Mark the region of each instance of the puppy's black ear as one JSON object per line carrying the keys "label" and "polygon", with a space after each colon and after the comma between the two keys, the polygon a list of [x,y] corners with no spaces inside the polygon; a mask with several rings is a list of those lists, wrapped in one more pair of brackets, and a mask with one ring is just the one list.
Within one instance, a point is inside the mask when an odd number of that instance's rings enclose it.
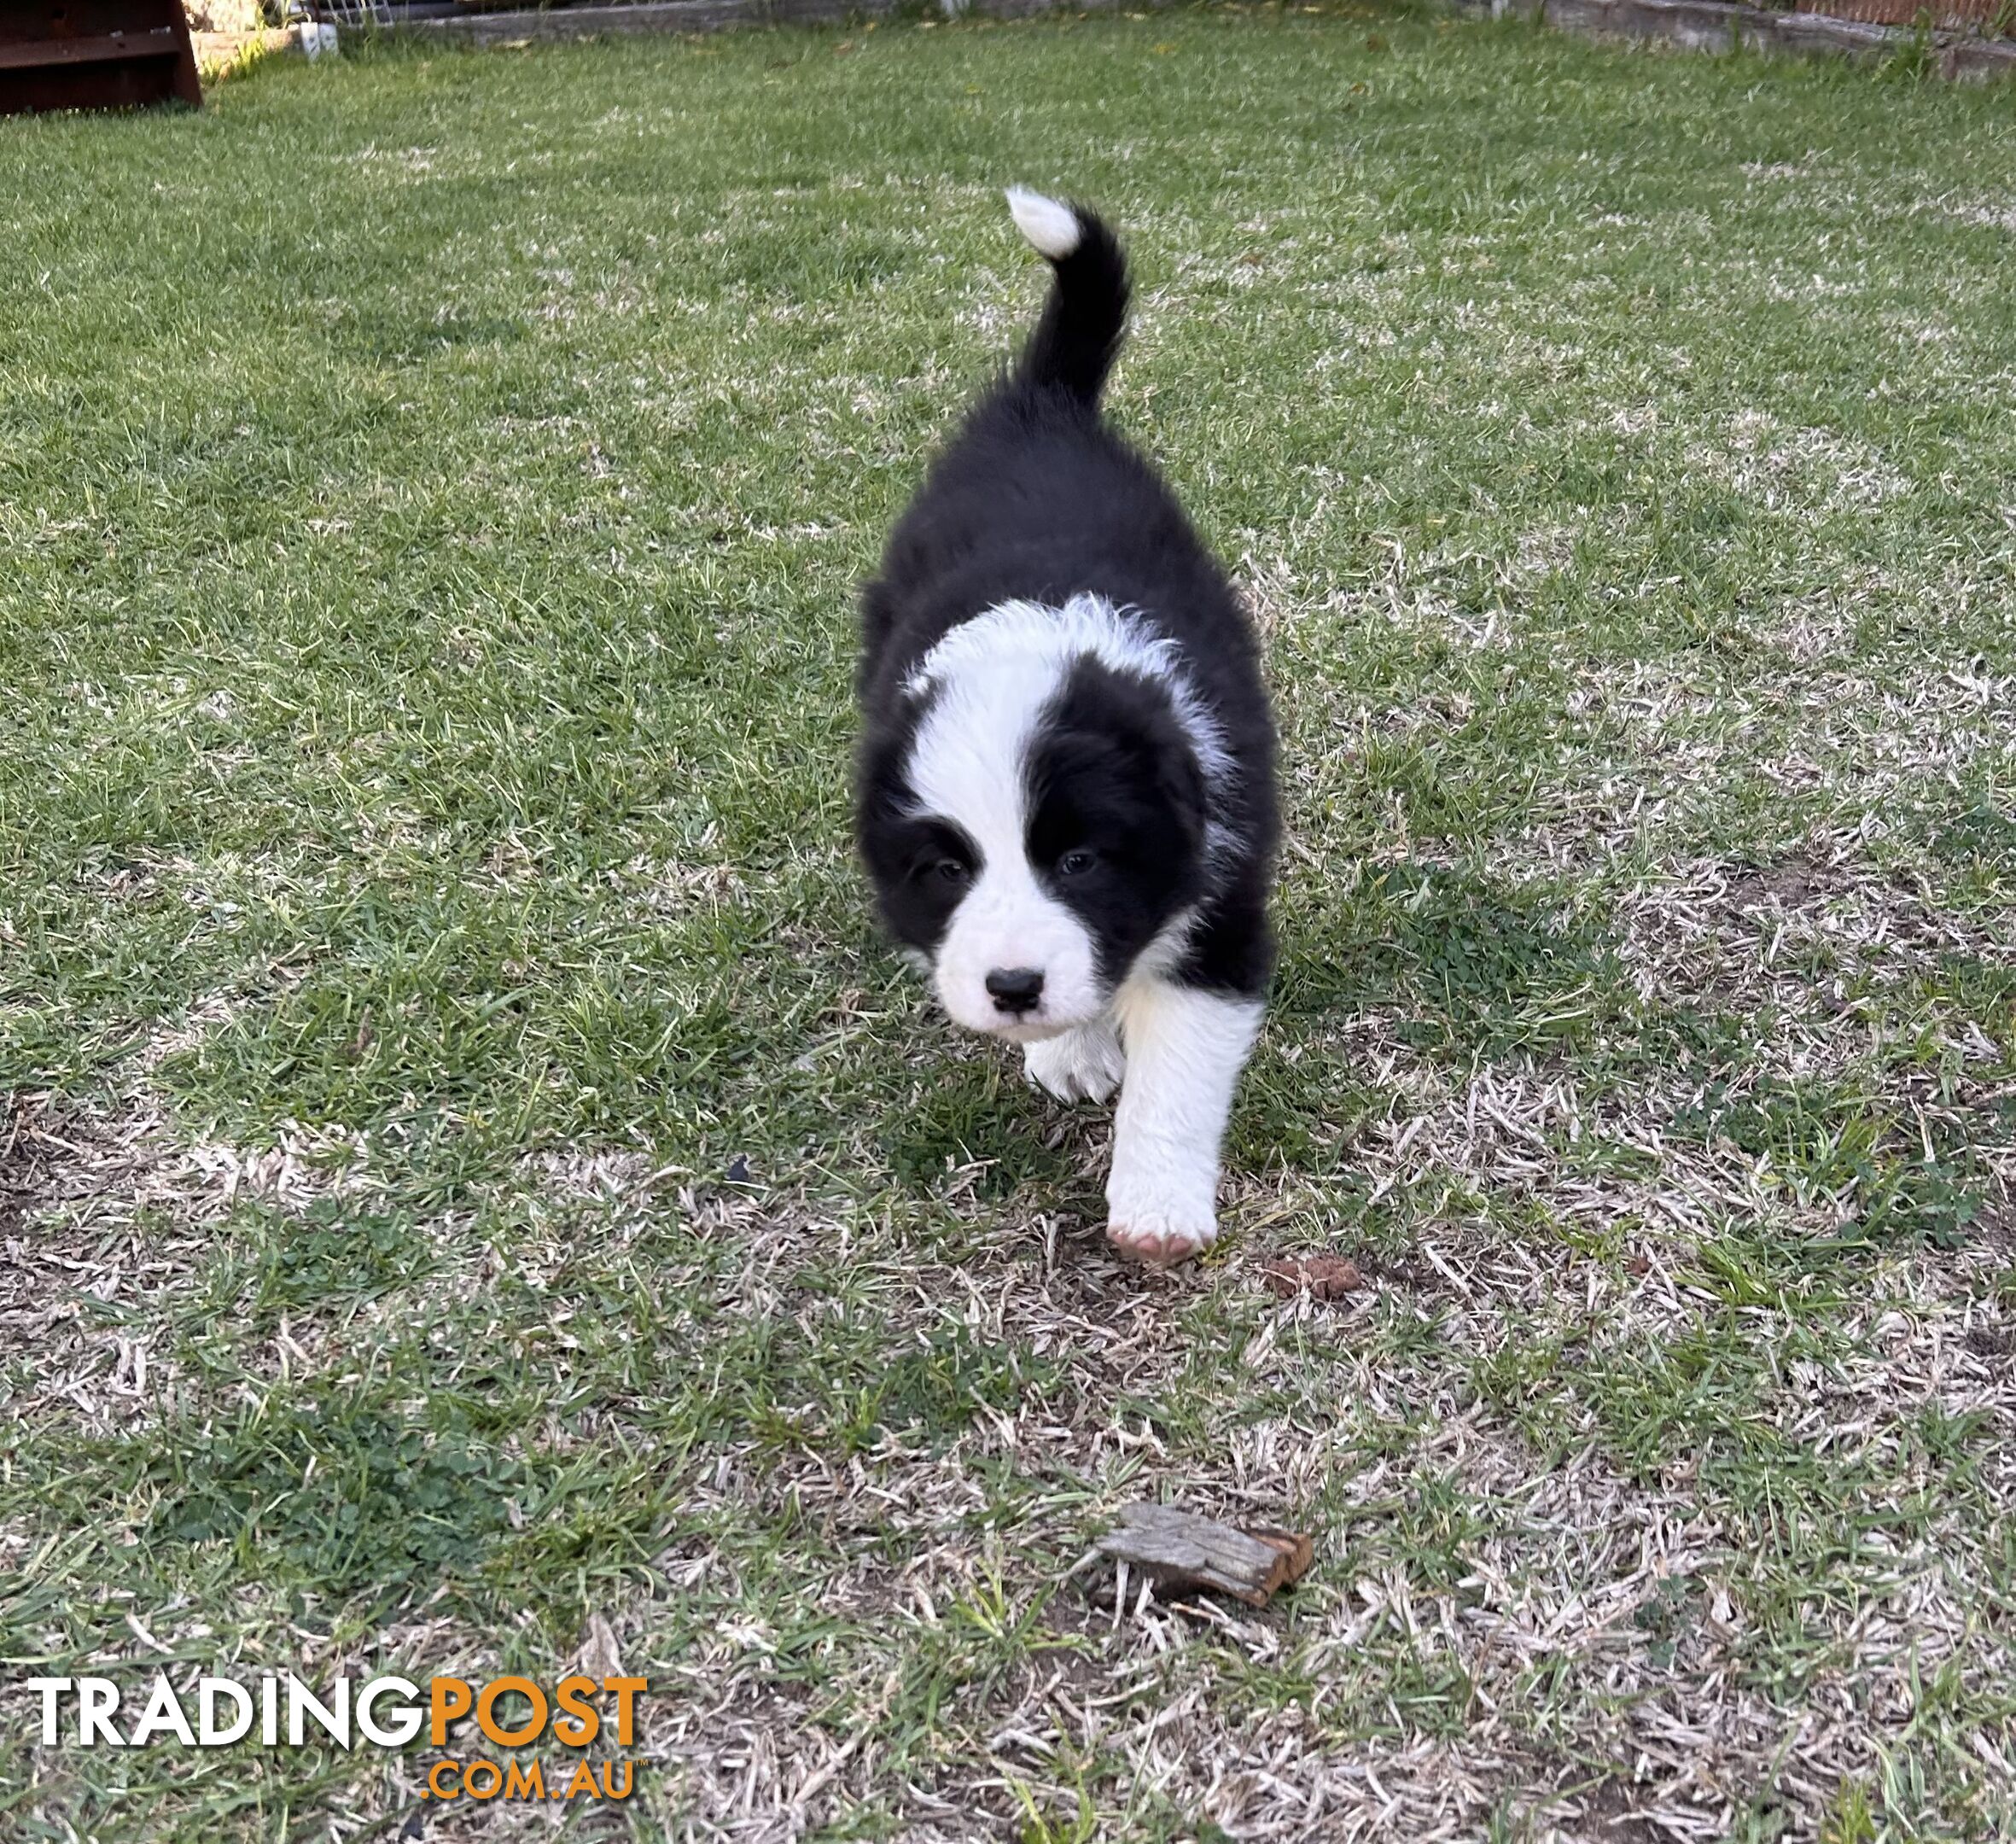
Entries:
{"label": "puppy's black ear", "polygon": [[1207,794],[1204,777],[1194,748],[1165,697],[1156,716],[1148,744],[1154,755],[1157,785],[1192,850],[1202,844],[1205,825]]}
{"label": "puppy's black ear", "polygon": [[871,723],[859,742],[855,764],[856,822],[858,833],[874,822],[892,823],[909,816],[913,795],[908,779],[911,756],[920,726],[937,698],[935,687],[920,695],[904,695],[896,699],[893,711]]}
{"label": "puppy's black ear", "polygon": [[857,848],[878,894],[886,899],[888,886],[903,876],[906,836],[914,830],[911,823],[912,791],[906,776],[912,732],[903,727],[885,727],[871,731],[861,739],[856,762],[854,830]]}
{"label": "puppy's black ear", "polygon": [[1103,689],[1114,717],[1114,735],[1133,758],[1144,781],[1163,802],[1186,846],[1192,850],[1201,844],[1204,826],[1207,785],[1194,747],[1180,721],[1164,686],[1129,674],[1108,674]]}
{"label": "puppy's black ear", "polygon": [[1112,797],[1147,798],[1159,810],[1154,823],[1168,844],[1186,854],[1201,846],[1205,824],[1206,784],[1195,750],[1177,715],[1166,687],[1151,678],[1111,668],[1089,657],[1076,663],[1052,708],[1051,721],[1056,726],[1053,761],[1073,761]]}
{"label": "puppy's black ear", "polygon": [[911,737],[902,731],[885,730],[870,732],[860,743],[856,764],[857,813],[860,822],[895,818],[900,814],[906,792],[905,760]]}

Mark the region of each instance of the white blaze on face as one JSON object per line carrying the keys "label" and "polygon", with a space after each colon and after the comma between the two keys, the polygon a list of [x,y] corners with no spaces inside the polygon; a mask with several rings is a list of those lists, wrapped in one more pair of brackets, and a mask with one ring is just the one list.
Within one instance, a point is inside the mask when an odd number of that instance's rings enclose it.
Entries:
{"label": "white blaze on face", "polygon": [[[1037,1042],[1098,1018],[1111,998],[1098,974],[1095,943],[1079,917],[1043,889],[1027,858],[1026,756],[1044,710],[1078,659],[1090,653],[1121,668],[1143,669],[1142,645],[1132,624],[1102,600],[1079,597],[1060,610],[1029,604],[1005,604],[958,627],[927,657],[911,682],[914,690],[934,689],[935,697],[918,732],[908,771],[918,812],[952,821],[972,839],[982,857],[977,877],[955,910],[933,963],[934,985],[947,1012],[958,1024],[1022,1042]],[[985,983],[990,972],[1029,970],[1043,976],[1040,1001],[1019,1017],[999,1009]]]}
{"label": "white blaze on face", "polygon": [[[940,694],[918,733],[908,775],[920,810],[951,821],[971,838],[982,856],[978,874],[955,910],[934,960],[934,985],[948,1014],[960,1025],[1030,1042],[1095,1017],[1104,1006],[1092,942],[1078,918],[1042,889],[1027,857],[1026,754],[1042,709],[1056,692],[1069,663],[1032,651],[993,656],[970,672],[951,671],[937,680]],[[1019,1016],[999,1009],[985,983],[989,972],[1028,969],[1043,976],[1038,1004]]]}

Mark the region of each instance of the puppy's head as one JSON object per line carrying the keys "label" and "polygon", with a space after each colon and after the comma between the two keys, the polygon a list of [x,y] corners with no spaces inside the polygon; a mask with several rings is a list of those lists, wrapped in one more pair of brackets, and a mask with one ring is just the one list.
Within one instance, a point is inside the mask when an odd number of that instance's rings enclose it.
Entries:
{"label": "puppy's head", "polygon": [[1098,1018],[1132,967],[1201,894],[1204,876],[1206,779],[1196,717],[1153,644],[1103,604],[1058,610],[1011,605],[958,628],[924,662],[863,754],[860,841],[884,919],[897,939],[928,966],[936,994],[955,1023],[1017,1042],[1034,1042]]}

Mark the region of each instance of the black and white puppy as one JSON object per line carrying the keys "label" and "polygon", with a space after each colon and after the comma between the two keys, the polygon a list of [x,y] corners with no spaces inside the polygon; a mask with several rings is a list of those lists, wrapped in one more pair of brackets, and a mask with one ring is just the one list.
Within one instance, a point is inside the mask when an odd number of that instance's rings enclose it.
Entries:
{"label": "black and white puppy", "polygon": [[864,588],[858,837],[888,927],[929,971],[942,1006],[958,1024],[1023,1046],[1029,1078],[1059,1098],[1102,1100],[1121,1087],[1107,1199],[1113,1243],[1153,1262],[1182,1261],[1214,1240],[1219,1154],[1235,1087],[1259,1025],[1273,953],[1265,909],[1277,829],[1273,727],[1251,633],[1226,578],[1155,471],[1101,419],[1099,397],[1122,336],[1129,289],[1122,252],[1109,229],[1087,211],[1018,190],[1007,195],[1016,225],[1054,271],[1044,312],[1017,364],[978,401],[894,530],[877,578]]}

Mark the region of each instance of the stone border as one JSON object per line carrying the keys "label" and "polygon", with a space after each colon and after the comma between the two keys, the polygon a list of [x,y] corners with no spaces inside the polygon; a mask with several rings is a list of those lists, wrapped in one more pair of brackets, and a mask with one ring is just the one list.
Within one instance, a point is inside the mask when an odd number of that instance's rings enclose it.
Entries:
{"label": "stone border", "polygon": [[[1590,35],[1662,40],[1694,50],[1728,51],[1740,46],[1774,52],[1835,55],[1870,61],[1908,50],[1920,41],[1914,31],[1716,0],[1452,0],[1460,11],[1528,19]],[[632,0],[632,3],[481,14],[410,20],[378,29],[411,38],[482,47],[580,39],[607,35],[695,33],[761,25],[829,24],[883,19],[917,9],[917,0]],[[1925,39],[1938,72],[1948,78],[1978,79],[2016,74],[2016,41],[1936,30]],[[1168,0],[938,0],[941,16],[1025,17],[1059,10],[1086,12],[1166,4]]]}
{"label": "stone border", "polygon": [[[559,10],[475,14],[437,20],[408,21],[384,28],[415,40],[430,39],[481,46],[580,39],[605,35],[702,32],[750,26],[795,24],[834,24],[889,18],[900,11],[917,11],[915,0],[638,0],[638,3],[572,7]],[[1122,5],[1154,6],[1159,0],[941,0],[940,16],[953,18],[974,14],[996,18],[1019,18],[1060,10],[1077,12],[1113,10]]]}
{"label": "stone border", "polygon": [[[1920,41],[1916,32],[1817,15],[1777,11],[1719,0],[1454,0],[1465,10],[1525,18],[1590,35],[1663,40],[1691,49],[1727,52],[1739,46],[1775,52],[1844,55],[1867,61],[1908,51]],[[1977,79],[2016,74],[2016,41],[1936,30],[1924,39],[1938,73],[1949,78]]]}

